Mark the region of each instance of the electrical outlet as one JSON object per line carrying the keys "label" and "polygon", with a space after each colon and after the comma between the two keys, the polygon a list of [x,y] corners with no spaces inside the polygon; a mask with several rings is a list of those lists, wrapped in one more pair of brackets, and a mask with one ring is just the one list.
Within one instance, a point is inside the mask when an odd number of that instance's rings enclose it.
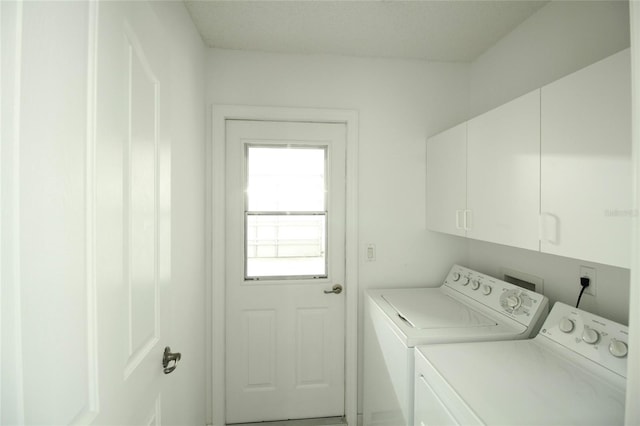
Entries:
{"label": "electrical outlet", "polygon": [[596,272],[595,268],[584,266],[580,266],[579,277],[588,277],[590,280],[590,285],[585,289],[584,293],[592,296],[596,296]]}

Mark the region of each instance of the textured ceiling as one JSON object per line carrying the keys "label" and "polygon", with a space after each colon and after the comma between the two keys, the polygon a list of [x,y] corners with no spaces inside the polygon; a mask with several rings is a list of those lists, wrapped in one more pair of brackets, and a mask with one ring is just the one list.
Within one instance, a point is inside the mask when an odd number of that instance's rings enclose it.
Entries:
{"label": "textured ceiling", "polygon": [[216,48],[311,54],[330,54],[421,59],[436,61],[471,62],[544,5],[548,1],[506,0],[495,1],[427,0],[417,1],[319,0],[275,1],[269,0],[184,0],[197,28],[206,44]]}

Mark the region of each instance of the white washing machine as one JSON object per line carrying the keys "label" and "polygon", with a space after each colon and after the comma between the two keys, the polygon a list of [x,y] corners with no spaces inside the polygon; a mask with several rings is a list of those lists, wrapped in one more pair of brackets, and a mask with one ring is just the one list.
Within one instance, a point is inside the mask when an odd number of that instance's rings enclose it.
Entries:
{"label": "white washing machine", "polygon": [[416,349],[415,392],[415,425],[619,425],[624,423],[628,328],[619,324],[561,303],[556,303],[539,333],[534,339],[517,341],[488,342],[422,346]]}
{"label": "white washing machine", "polygon": [[523,339],[535,335],[548,311],[548,299],[542,295],[455,264],[440,287],[426,288],[368,290],[365,299],[363,422],[365,426],[394,426],[413,425],[414,377],[414,347],[418,345],[441,343],[515,339]]}

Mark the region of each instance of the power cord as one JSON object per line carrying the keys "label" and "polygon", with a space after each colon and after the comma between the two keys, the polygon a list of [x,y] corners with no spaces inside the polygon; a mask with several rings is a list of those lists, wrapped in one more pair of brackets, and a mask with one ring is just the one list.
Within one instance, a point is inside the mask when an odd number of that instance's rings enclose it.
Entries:
{"label": "power cord", "polygon": [[582,287],[580,291],[576,306],[576,308],[578,308],[580,303],[581,298],[583,294],[587,287],[589,287],[590,283],[590,278],[586,276],[584,277],[580,277],[580,283]]}

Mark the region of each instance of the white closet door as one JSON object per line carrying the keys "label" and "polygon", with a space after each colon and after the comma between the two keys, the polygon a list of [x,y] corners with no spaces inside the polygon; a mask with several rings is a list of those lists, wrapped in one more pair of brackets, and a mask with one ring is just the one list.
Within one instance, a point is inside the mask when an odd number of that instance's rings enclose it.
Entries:
{"label": "white closet door", "polygon": [[427,142],[427,203],[426,207],[427,217],[427,229],[460,236],[465,236],[465,226],[467,160],[466,146],[467,140],[467,123],[465,122],[430,138]]}
{"label": "white closet door", "polygon": [[476,239],[533,250],[539,250],[538,226],[540,183],[540,91],[536,90],[468,121],[468,132],[467,207],[471,212],[467,236]]}
{"label": "white closet door", "polygon": [[542,231],[541,251],[548,253],[628,268],[630,263],[630,244],[632,208],[631,189],[631,91],[629,50],[625,50],[544,87],[542,91],[542,136],[541,191]]}

